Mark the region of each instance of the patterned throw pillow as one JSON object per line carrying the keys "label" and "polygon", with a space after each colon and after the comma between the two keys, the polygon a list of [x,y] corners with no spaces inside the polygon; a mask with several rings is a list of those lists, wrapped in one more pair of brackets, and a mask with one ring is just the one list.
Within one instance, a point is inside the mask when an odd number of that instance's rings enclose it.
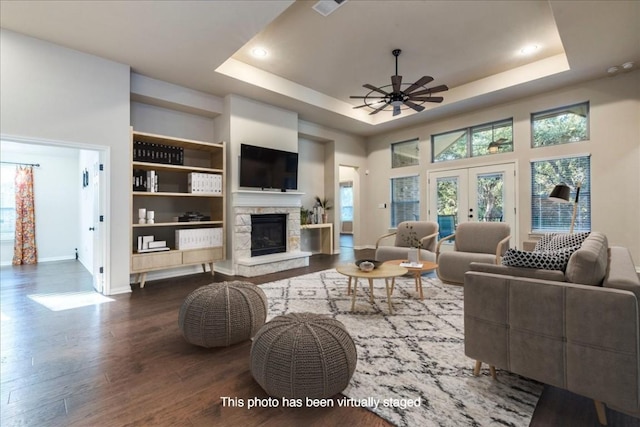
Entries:
{"label": "patterned throw pillow", "polygon": [[565,248],[576,246],[580,246],[589,235],[589,232],[583,232],[579,233],[545,233],[536,244],[534,252],[555,251]]}
{"label": "patterned throw pillow", "polygon": [[587,237],[589,236],[590,232],[583,232],[581,233],[563,234],[559,234],[552,237],[547,246],[545,250],[548,251],[554,251],[566,248],[569,248],[577,246],[579,248]]}
{"label": "patterned throw pillow", "polygon": [[535,246],[533,251],[538,252],[544,251],[553,237],[554,237],[559,234],[557,233],[545,233],[538,241]]}
{"label": "patterned throw pillow", "polygon": [[507,266],[553,270],[565,271],[569,260],[574,251],[580,247],[575,245],[574,247],[566,248],[555,251],[544,251],[534,252],[522,251],[515,249],[508,249],[502,259],[502,264]]}

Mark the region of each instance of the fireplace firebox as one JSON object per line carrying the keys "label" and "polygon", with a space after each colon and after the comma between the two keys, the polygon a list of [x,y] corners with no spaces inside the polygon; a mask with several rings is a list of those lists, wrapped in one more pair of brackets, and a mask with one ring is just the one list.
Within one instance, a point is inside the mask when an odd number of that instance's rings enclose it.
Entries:
{"label": "fireplace firebox", "polygon": [[287,218],[287,214],[260,214],[256,215],[251,215],[251,257],[277,253],[282,253],[287,251],[286,244],[287,232],[286,228]]}

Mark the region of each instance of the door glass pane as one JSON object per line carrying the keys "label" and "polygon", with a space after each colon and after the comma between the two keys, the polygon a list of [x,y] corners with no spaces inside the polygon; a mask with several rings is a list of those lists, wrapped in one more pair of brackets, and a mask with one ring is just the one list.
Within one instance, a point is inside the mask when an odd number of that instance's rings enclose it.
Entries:
{"label": "door glass pane", "polygon": [[491,173],[489,174],[481,174],[477,175],[477,221],[486,222],[502,222],[504,218],[504,173]]}
{"label": "door glass pane", "polygon": [[454,233],[457,222],[458,206],[458,177],[447,177],[445,178],[438,178],[436,181],[437,213],[437,219],[439,226],[439,239],[448,236]]}

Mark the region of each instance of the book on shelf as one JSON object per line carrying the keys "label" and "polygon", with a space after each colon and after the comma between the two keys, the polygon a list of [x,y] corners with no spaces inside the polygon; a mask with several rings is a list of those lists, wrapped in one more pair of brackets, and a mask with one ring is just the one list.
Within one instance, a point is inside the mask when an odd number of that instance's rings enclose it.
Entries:
{"label": "book on shelf", "polygon": [[166,241],[152,241],[148,242],[148,249],[152,249],[166,247]]}
{"label": "book on shelf", "polygon": [[176,165],[183,165],[184,161],[184,148],[166,145],[133,140],[133,160],[141,162],[158,163]]}
{"label": "book on shelf", "polygon": [[162,247],[153,248],[145,249],[140,249],[136,252],[141,253],[147,253],[154,252],[169,251],[170,249],[170,248],[166,246]]}

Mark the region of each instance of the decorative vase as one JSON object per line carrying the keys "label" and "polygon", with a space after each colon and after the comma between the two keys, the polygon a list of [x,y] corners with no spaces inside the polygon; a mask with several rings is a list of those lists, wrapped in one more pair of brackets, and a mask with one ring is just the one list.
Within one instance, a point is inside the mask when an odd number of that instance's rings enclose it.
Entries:
{"label": "decorative vase", "polygon": [[419,261],[419,249],[417,248],[411,247],[413,248],[409,248],[407,258],[408,256],[408,261],[411,263],[418,263]]}
{"label": "decorative vase", "polygon": [[328,223],[328,214],[324,213],[322,215],[322,223]]}

